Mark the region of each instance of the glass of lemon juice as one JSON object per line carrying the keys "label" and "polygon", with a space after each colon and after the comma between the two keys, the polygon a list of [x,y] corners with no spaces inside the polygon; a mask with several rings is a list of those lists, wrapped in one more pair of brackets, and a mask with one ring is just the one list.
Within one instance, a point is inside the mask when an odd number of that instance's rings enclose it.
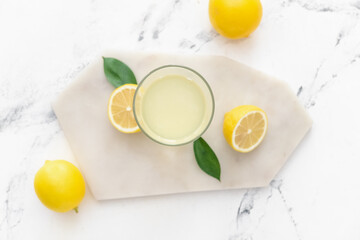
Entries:
{"label": "glass of lemon juice", "polygon": [[209,126],[212,120],[214,112],[214,99],[213,94],[209,85],[201,75],[195,71],[187,67],[175,65],[166,65],[158,68],[152,71],[142,80],[138,86],[134,96],[134,113],[137,124],[144,134],[156,142],[166,145],[181,145],[192,142],[201,136]]}

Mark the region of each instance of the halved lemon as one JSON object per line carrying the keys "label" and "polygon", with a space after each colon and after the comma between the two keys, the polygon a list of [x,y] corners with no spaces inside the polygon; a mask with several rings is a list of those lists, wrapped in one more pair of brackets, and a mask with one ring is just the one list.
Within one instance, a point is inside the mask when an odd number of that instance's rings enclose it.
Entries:
{"label": "halved lemon", "polygon": [[260,108],[252,105],[242,105],[233,109],[229,112],[225,114],[223,128],[224,137],[228,143],[234,150],[245,153],[253,150],[261,143],[264,138],[267,131],[268,122],[266,113]]}
{"label": "halved lemon", "polygon": [[124,84],[113,91],[110,97],[108,105],[108,116],[110,121],[115,128],[121,132],[126,133],[132,133],[139,132],[140,130],[136,122],[133,111],[133,100],[135,92],[137,85],[135,84]]}

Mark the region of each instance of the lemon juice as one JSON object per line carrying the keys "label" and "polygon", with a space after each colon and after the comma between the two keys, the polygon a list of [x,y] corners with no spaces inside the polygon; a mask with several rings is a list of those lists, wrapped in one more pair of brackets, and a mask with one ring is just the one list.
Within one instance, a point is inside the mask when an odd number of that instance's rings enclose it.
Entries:
{"label": "lemon juice", "polygon": [[137,124],[143,133],[151,139],[161,144],[174,146],[189,143],[200,137],[206,130],[210,124],[214,113],[214,98],[210,86],[200,74],[188,67],[176,65],[166,65],[153,70],[140,82],[135,91],[133,109],[134,116]]}
{"label": "lemon juice", "polygon": [[142,108],[141,110],[144,122],[152,132],[166,139],[170,139],[175,141],[183,138],[193,133],[202,125],[205,111],[205,98],[200,88],[197,84],[181,75],[169,75],[156,80],[148,87],[144,93]]}

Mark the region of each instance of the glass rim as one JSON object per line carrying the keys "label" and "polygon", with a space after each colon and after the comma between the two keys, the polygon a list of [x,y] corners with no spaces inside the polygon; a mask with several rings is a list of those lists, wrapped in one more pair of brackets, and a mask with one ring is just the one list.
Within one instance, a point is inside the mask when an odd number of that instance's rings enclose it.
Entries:
{"label": "glass rim", "polygon": [[[209,84],[206,80],[201,74],[189,67],[181,65],[163,65],[152,70],[143,78],[142,79],[140,83],[138,83],[137,87],[134,94],[133,103],[133,112],[135,120],[142,133],[143,133],[149,138],[155,142],[163,145],[170,146],[180,146],[188,144],[197,140],[198,139],[206,132],[210,125],[213,119],[215,110],[215,104],[214,95],[211,88]],[[200,78],[204,83],[210,94],[211,100],[211,115],[208,122],[203,130],[197,135],[193,138],[185,142],[183,142],[176,144],[171,144],[162,142],[150,136],[142,127],[139,123],[136,113],[135,108],[136,110],[135,100],[136,102],[136,97],[141,86],[146,80],[149,76],[155,72],[165,68],[171,68],[169,67],[180,68],[185,69],[192,72]]]}

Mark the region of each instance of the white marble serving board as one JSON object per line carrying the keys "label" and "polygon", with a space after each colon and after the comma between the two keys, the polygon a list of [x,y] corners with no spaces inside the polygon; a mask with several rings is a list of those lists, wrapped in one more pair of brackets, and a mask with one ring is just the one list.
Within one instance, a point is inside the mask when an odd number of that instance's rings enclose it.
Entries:
{"label": "white marble serving board", "polygon": [[[126,63],[133,71],[139,82],[148,72],[162,65],[174,64],[188,66],[199,72],[209,83],[213,91],[215,99],[215,114],[211,125],[203,137],[215,151],[221,164],[221,182],[207,175],[197,166],[191,144],[178,147],[163,146],[152,141],[143,134],[124,134],[117,131],[108,120],[107,105],[110,94],[114,89],[105,78],[101,56],[84,70],[66,90],[62,92],[53,105],[56,114],[90,188],[95,198],[99,200],[186,192],[241,188],[258,187],[267,185],[284,164],[311,126],[312,121],[293,93],[285,83],[228,58],[219,56],[177,55],[137,52],[107,51],[102,56],[116,58]],[[250,104],[261,107],[267,113],[269,122],[267,135],[259,147],[252,152],[244,154],[232,150],[223,137],[222,130],[223,117],[226,112],[239,105]]]}

